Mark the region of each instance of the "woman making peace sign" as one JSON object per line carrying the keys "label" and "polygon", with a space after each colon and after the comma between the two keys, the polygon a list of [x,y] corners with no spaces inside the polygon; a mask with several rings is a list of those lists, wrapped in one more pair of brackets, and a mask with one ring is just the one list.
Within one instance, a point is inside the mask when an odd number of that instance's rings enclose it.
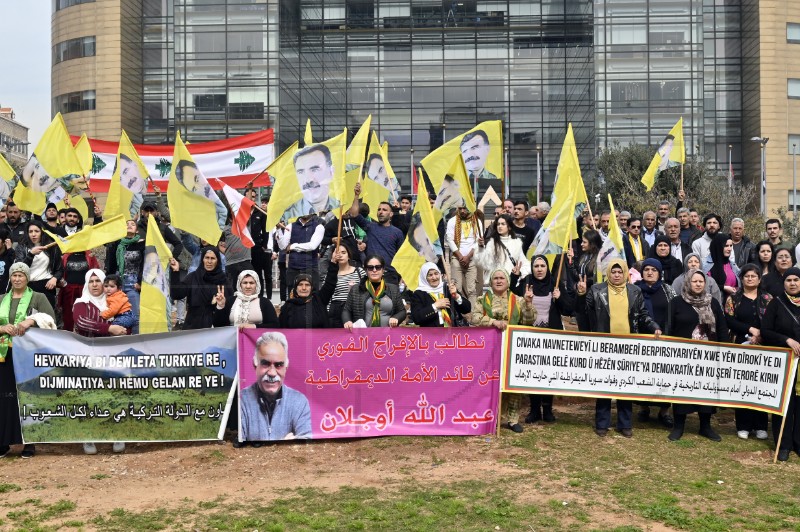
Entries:
{"label": "woman making peace sign", "polygon": [[176,300],[187,298],[187,309],[184,330],[211,328],[220,293],[228,300],[234,295],[227,283],[227,278],[221,267],[221,258],[218,248],[211,246],[206,246],[200,251],[201,266],[181,281],[178,273],[179,263],[174,258],[170,260],[171,274],[171,296]]}

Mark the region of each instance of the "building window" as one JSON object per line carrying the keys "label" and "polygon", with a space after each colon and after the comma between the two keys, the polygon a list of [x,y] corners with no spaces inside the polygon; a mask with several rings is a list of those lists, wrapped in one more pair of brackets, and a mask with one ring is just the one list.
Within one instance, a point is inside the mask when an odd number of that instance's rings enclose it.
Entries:
{"label": "building window", "polygon": [[59,112],[63,114],[80,111],[95,110],[96,103],[95,90],[88,90],[69,93],[57,96],[53,100],[54,113]]}
{"label": "building window", "polygon": [[95,0],[54,0],[54,4],[55,12],[72,6],[86,3],[95,2]]}
{"label": "building window", "polygon": [[790,43],[800,43],[800,23],[787,23],[787,41]]}
{"label": "building window", "polygon": [[788,98],[795,98],[800,99],[800,79],[792,78],[788,78]]}
{"label": "building window", "polygon": [[67,60],[95,56],[95,44],[96,40],[95,36],[88,36],[69,40],[56,44],[53,48],[53,65],[57,64]]}
{"label": "building window", "polygon": [[792,155],[795,150],[797,155],[800,155],[800,134],[789,134],[788,141],[788,154]]}

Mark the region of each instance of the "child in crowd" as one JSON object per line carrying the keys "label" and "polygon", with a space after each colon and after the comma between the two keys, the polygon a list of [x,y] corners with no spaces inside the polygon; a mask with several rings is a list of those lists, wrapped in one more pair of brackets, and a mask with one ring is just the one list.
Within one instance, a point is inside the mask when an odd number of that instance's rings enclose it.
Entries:
{"label": "child in crowd", "polygon": [[120,288],[122,283],[119,275],[112,274],[105,277],[104,290],[106,295],[107,309],[100,314],[102,318],[111,322],[111,324],[118,325],[128,328],[132,326],[134,319],[132,311],[132,307],[127,296]]}

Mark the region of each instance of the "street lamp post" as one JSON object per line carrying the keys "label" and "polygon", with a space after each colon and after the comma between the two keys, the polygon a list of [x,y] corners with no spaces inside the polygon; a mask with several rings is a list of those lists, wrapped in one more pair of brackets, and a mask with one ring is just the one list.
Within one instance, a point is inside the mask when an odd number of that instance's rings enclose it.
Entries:
{"label": "street lamp post", "polygon": [[751,141],[759,143],[761,151],[761,159],[760,166],[761,170],[760,197],[760,212],[763,217],[766,213],[766,146],[769,140],[769,137],[751,137]]}

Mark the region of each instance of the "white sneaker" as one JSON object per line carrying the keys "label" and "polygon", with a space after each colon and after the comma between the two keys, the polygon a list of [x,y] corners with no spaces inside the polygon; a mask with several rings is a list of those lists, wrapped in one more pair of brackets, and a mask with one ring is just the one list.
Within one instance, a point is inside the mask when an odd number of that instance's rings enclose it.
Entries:
{"label": "white sneaker", "polygon": [[737,431],[737,436],[742,439],[748,439],[749,435],[749,432],[745,430],[739,430],[741,431]]}
{"label": "white sneaker", "polygon": [[757,430],[756,433],[756,438],[760,440],[766,440],[768,437],[768,432],[765,430]]}
{"label": "white sneaker", "polygon": [[83,450],[85,454],[89,455],[93,455],[97,454],[97,449],[94,443],[88,442],[83,444]]}
{"label": "white sneaker", "polygon": [[123,453],[125,450],[126,446],[124,442],[114,442],[112,447],[112,451],[115,453]]}

